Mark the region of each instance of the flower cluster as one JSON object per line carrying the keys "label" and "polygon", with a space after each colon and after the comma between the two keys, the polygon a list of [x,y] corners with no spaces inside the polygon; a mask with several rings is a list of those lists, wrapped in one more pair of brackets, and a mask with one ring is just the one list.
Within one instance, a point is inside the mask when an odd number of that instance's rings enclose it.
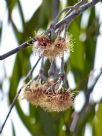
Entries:
{"label": "flower cluster", "polygon": [[[63,87],[63,83],[64,79],[59,76],[55,81],[54,77],[53,79],[50,77],[43,83],[42,84],[41,80],[32,80],[27,83],[23,88],[21,92],[20,97],[27,100],[35,106],[39,106],[43,109],[50,112],[55,111],[57,112],[66,110],[67,109],[73,105],[73,96],[70,90]],[[55,37],[51,38],[51,34],[49,37],[47,34],[43,34],[39,36],[36,36],[36,42],[34,45],[34,51],[35,51],[41,55],[41,56],[46,57],[51,60],[53,61],[56,57],[61,56],[63,56],[65,51],[71,50],[73,45],[70,35],[69,38],[64,38],[59,35],[55,35]],[[52,65],[51,66],[52,68]]]}
{"label": "flower cluster", "polygon": [[52,59],[58,56],[63,56],[64,52],[70,50],[72,50],[73,42],[72,44],[71,36],[70,36],[67,38],[66,39],[61,37],[61,36],[58,35],[53,42],[47,35],[43,34],[41,35],[36,37],[36,44],[34,44],[34,51],[38,52],[39,54],[44,56],[50,59]]}
{"label": "flower cluster", "polygon": [[72,106],[73,102],[71,92],[69,90],[65,90],[58,81],[50,80],[49,79],[44,83],[42,85],[42,83],[36,80],[34,80],[29,82],[23,87],[22,92],[20,96],[22,99],[26,99],[30,102],[35,106],[39,106],[46,111],[52,112],[54,111],[58,112],[63,111],[67,109]]}

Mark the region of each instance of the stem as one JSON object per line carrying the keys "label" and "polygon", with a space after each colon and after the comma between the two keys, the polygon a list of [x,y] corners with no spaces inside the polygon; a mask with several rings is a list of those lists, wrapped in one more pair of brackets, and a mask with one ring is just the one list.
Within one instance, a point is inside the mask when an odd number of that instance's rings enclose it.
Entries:
{"label": "stem", "polygon": [[22,89],[22,87],[18,92],[13,100],[12,104],[11,105],[8,113],[5,119],[3,124],[2,125],[0,130],[0,134],[1,134],[5,125],[8,118],[9,117],[12,110],[14,106],[19,95]]}
{"label": "stem", "polygon": [[45,81],[46,77],[45,79],[44,72],[44,57],[42,56],[41,66],[38,77],[38,78],[42,81],[40,82]]}
{"label": "stem", "polygon": [[91,2],[89,2],[85,4],[80,6],[77,10],[75,10],[69,14],[67,15],[69,16],[67,16],[62,20],[58,22],[55,26],[55,29],[57,29],[63,25],[66,24],[70,24],[79,14],[83,12],[87,9],[92,7],[93,6],[100,1],[98,0],[94,0]]}
{"label": "stem", "polygon": [[61,71],[60,72],[61,76],[64,76],[65,73],[64,68],[64,57],[62,55],[61,60]]}
{"label": "stem", "polygon": [[65,8],[60,12],[58,14],[51,24],[51,28],[54,27],[58,20],[58,19],[61,15],[63,13],[71,9],[72,10],[76,8],[74,6],[70,6]]}
{"label": "stem", "polygon": [[56,65],[55,60],[52,60],[50,67],[48,71],[49,78],[50,77],[51,77],[55,78],[56,76]]}
{"label": "stem", "polygon": [[[14,98],[9,110],[9,111],[5,119],[3,124],[2,125],[0,130],[0,134],[1,134],[5,125],[8,118],[9,117],[12,110],[14,106],[19,95],[22,90],[23,87],[21,87],[20,90],[19,90]],[[30,72],[29,71],[24,81],[24,83],[26,79],[27,80],[32,74],[32,73],[36,67],[41,58],[41,56],[37,61],[36,63]]]}
{"label": "stem", "polygon": [[87,3],[85,1],[87,0],[82,0],[80,1],[73,6],[73,9],[71,9],[70,10],[66,15],[65,17],[69,15],[73,10],[74,9],[77,10],[82,4]]}
{"label": "stem", "polygon": [[31,77],[35,68],[39,62],[41,58],[40,56],[36,63],[33,67],[28,73],[24,80],[26,82],[27,81],[29,77]]}
{"label": "stem", "polygon": [[16,53],[22,49],[26,48],[27,47],[32,45],[36,40],[34,39],[30,39],[30,40],[22,44],[18,47],[0,56],[0,60],[2,60]]}

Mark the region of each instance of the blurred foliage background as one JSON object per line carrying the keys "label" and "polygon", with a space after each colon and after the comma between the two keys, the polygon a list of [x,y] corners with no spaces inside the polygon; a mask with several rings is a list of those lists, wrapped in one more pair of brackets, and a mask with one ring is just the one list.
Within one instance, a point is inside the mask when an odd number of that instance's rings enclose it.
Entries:
{"label": "blurred foliage background", "polygon": [[[65,64],[65,70],[66,74],[70,71],[71,71],[75,80],[76,87],[75,90],[81,90],[86,91],[88,80],[88,76],[90,72],[93,68],[94,66],[94,62],[96,47],[96,43],[97,37],[99,34],[99,20],[97,16],[96,18],[95,7],[88,9],[87,15],[88,14],[87,24],[83,28],[82,21],[84,14],[77,17],[71,24],[69,28],[69,31],[73,36],[75,40],[74,51],[73,53],[72,51],[68,60]],[[52,19],[57,15],[58,11],[62,9],[62,2],[58,0],[43,0],[41,4],[28,21],[25,21],[23,10],[21,4],[19,0],[6,0],[6,4],[8,12],[8,21],[12,26],[14,32],[19,45],[24,42],[28,40],[29,38],[34,36],[34,31],[37,31],[41,29],[46,30]],[[39,108],[36,108],[29,104],[29,115],[26,115],[23,110],[19,102],[17,101],[15,106],[18,115],[21,120],[26,128],[32,136],[71,136],[75,135],[70,131],[70,126],[74,109],[72,108],[71,108],[64,112],[58,113],[49,113],[45,112]],[[9,98],[9,104],[11,104],[16,93],[17,89],[20,79],[26,75],[30,68],[31,67],[29,61],[30,56],[32,52],[31,46],[30,48],[25,49],[17,54],[16,57],[13,69],[12,75],[9,79],[10,83],[8,98]],[[95,111],[95,109],[96,105],[92,106],[89,113],[87,118],[83,118],[81,123],[79,123],[78,130],[78,136],[83,136],[84,134],[85,128],[87,123],[91,125],[92,129],[92,136],[101,136],[102,129],[102,117],[101,119],[102,111],[102,102],[99,102],[99,106],[97,111]],[[19,31],[12,18],[12,12],[16,5],[18,5],[18,7],[22,23],[23,29],[22,31]],[[73,5],[79,1],[77,0],[70,0],[66,2],[66,7],[72,5]],[[47,72],[49,65],[48,61],[45,64],[45,72]],[[15,130],[15,124],[13,124],[13,129],[12,127],[13,135],[16,135]],[[0,27],[0,39],[2,35],[2,24]],[[0,83],[1,90],[2,92],[2,83]]]}

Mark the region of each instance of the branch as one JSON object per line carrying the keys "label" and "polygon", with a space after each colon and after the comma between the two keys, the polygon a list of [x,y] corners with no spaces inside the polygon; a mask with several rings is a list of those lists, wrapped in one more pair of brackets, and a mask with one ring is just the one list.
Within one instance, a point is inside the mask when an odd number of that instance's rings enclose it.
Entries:
{"label": "branch", "polygon": [[[86,0],[80,0],[80,1],[73,6],[73,7],[77,9],[78,8],[83,4],[87,3],[86,2]],[[70,12],[71,14],[72,10],[72,9],[66,14],[65,18],[68,14],[69,15]]]}
{"label": "branch", "polygon": [[26,82],[29,78],[30,77],[32,76],[34,70],[38,63],[41,59],[41,58],[40,56],[36,63],[30,71],[29,71],[24,80]]}
{"label": "branch", "polygon": [[36,40],[37,39],[34,38],[30,39],[30,40],[25,42],[18,47],[2,55],[0,55],[0,60],[2,60],[16,53],[22,49],[23,49],[27,47],[32,45]]}
{"label": "branch", "polygon": [[54,19],[58,13],[59,12],[59,8],[60,2],[59,0],[52,0],[52,19]]}
{"label": "branch", "polygon": [[[14,106],[19,95],[22,90],[22,86],[19,91],[17,93],[13,100],[13,101],[11,105],[8,113],[0,129],[0,134],[1,134],[5,125],[8,118],[9,117],[12,110]],[[32,70],[28,72],[27,76],[25,78],[24,83],[31,75],[32,77],[32,74],[37,65],[41,58],[40,56],[36,63],[33,67]]]}
{"label": "branch", "polygon": [[[64,25],[65,24],[68,26],[76,17],[87,9],[93,6],[100,1],[98,0],[94,0],[91,2],[85,3],[85,5],[83,0],[81,0],[81,1],[76,4],[76,5],[69,7],[66,8],[61,11],[53,21],[50,27],[50,29],[48,29],[45,33],[49,34],[51,32],[51,28],[56,30],[57,29]],[[36,40],[37,39],[33,38],[32,39],[22,44],[18,47],[14,49],[3,55],[0,55],[0,60],[2,60],[16,53],[20,50],[25,48],[29,46],[31,46],[31,44],[33,44]],[[62,20],[57,23],[56,23],[58,19],[59,16],[65,11],[69,10],[70,9],[71,9]]]}
{"label": "branch", "polygon": [[[92,2],[89,2],[85,4],[77,6],[76,4],[76,10],[74,10],[64,18],[55,25],[55,29],[57,29],[63,25],[65,24],[69,25],[77,16],[89,8],[90,8],[99,2],[99,0],[92,0]],[[75,8],[75,7],[74,6],[74,8]],[[79,8],[78,9],[78,7],[79,7]]]}

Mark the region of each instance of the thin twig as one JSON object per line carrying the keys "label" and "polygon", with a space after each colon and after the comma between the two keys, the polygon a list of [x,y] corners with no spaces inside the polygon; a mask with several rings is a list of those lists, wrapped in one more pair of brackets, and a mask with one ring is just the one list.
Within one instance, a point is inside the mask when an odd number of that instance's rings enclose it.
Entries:
{"label": "thin twig", "polygon": [[56,17],[59,11],[60,0],[52,0],[52,20]]}
{"label": "thin twig", "polygon": [[70,14],[73,10],[77,10],[77,8],[81,5],[85,3],[85,0],[82,0],[80,1],[76,4],[74,6],[70,6],[65,8],[61,11],[60,11],[51,24],[51,28],[54,27],[58,20],[58,19],[61,15],[62,14],[65,12],[67,12],[67,13],[64,18]]}
{"label": "thin twig", "polygon": [[80,14],[89,8],[90,8],[95,5],[95,4],[99,2],[99,0],[94,0],[91,2],[89,2],[80,6],[77,10],[75,10],[69,14],[67,15],[69,16],[67,16],[60,21],[55,25],[55,29],[57,29],[64,25],[65,24],[69,24]]}
{"label": "thin twig", "polygon": [[2,125],[0,129],[0,135],[2,132],[4,127],[9,116],[11,112],[13,107],[14,107],[16,101],[22,89],[22,87],[18,92],[14,98],[9,110],[9,111],[5,119],[3,124]]}
{"label": "thin twig", "polygon": [[[3,124],[2,125],[0,129],[0,135],[2,133],[3,129],[8,118],[9,117],[12,110],[14,106],[19,95],[22,89],[22,88],[21,86],[20,90],[19,90],[14,98],[9,110],[9,111],[5,119]],[[28,73],[24,81],[24,83],[26,79],[27,81],[27,77],[28,79],[32,74],[37,65],[41,58],[41,56],[37,61],[36,63],[30,72]]]}
{"label": "thin twig", "polygon": [[46,80],[46,78],[44,74],[44,56],[42,56],[41,64],[39,72],[38,79],[40,79],[41,82]]}
{"label": "thin twig", "polygon": [[54,78],[56,78],[56,65],[55,60],[56,59],[52,60],[50,67],[48,71],[48,76]]}
{"label": "thin twig", "polygon": [[63,79],[65,74],[64,67],[64,56],[62,56],[61,59],[61,65],[60,76],[63,76]]}
{"label": "thin twig", "polygon": [[76,8],[74,6],[70,6],[65,8],[60,12],[59,12],[57,16],[55,18],[51,24],[51,28],[54,27],[58,20],[58,19],[61,15],[62,14],[65,12],[66,12],[71,9],[72,10]]}
{"label": "thin twig", "polygon": [[40,56],[36,63],[33,67],[28,73],[24,80],[26,82],[27,81],[29,77],[31,77],[35,68],[41,59],[41,58]]}
{"label": "thin twig", "polygon": [[86,0],[82,0],[80,1],[73,6],[73,9],[70,9],[70,11],[68,11],[68,12],[65,16],[65,17],[69,15],[73,10],[74,9],[77,9],[82,5],[86,3]]}
{"label": "thin twig", "polygon": [[0,60],[2,60],[16,53],[20,50],[32,45],[33,45],[33,43],[37,40],[33,38],[34,39],[30,39],[30,40],[25,42],[18,47],[2,55],[0,55]]}

